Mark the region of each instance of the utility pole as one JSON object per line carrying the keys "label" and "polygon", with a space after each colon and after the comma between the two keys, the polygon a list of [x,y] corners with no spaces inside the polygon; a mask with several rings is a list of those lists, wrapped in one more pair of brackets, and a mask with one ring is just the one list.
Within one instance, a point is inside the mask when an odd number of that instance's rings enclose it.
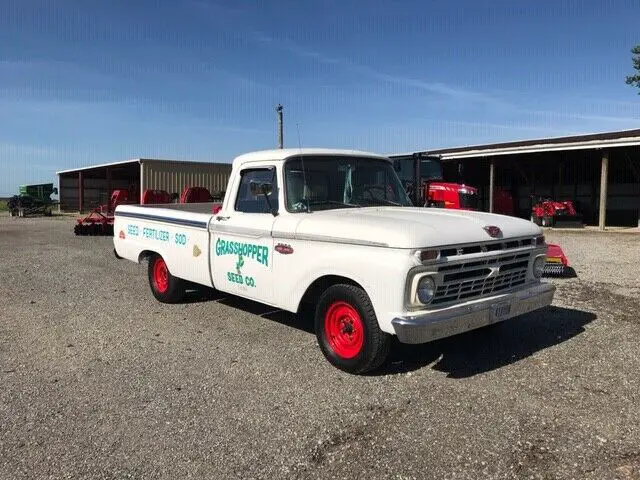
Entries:
{"label": "utility pole", "polygon": [[279,149],[283,149],[283,109],[282,105],[279,104],[277,107],[278,119],[278,133]]}

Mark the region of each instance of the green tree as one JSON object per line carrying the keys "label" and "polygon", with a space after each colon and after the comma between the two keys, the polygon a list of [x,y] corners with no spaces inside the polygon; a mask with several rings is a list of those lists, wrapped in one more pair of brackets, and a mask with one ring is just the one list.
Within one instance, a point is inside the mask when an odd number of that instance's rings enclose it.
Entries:
{"label": "green tree", "polygon": [[628,85],[632,85],[640,88],[640,45],[636,45],[631,51],[634,55],[633,60],[633,67],[638,73],[626,77],[626,82]]}

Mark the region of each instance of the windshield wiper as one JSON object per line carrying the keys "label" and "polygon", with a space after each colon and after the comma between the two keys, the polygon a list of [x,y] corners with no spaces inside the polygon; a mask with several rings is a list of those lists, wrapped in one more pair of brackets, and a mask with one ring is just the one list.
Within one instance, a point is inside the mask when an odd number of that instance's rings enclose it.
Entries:
{"label": "windshield wiper", "polygon": [[401,206],[403,204],[386,199],[368,199],[364,200],[363,198],[363,201],[371,203],[375,203],[384,205]]}
{"label": "windshield wiper", "polygon": [[295,211],[305,211],[309,213],[311,212],[311,205],[322,205],[324,204],[329,205],[334,205],[344,207],[362,208],[362,206],[360,205],[349,203],[332,200],[312,200],[314,201],[306,200],[302,200],[294,205]]}
{"label": "windshield wiper", "polygon": [[332,200],[316,200],[312,201],[305,202],[303,203],[307,203],[310,205],[317,205],[322,204],[337,205],[344,206],[361,208],[362,206],[360,205],[349,203]]}

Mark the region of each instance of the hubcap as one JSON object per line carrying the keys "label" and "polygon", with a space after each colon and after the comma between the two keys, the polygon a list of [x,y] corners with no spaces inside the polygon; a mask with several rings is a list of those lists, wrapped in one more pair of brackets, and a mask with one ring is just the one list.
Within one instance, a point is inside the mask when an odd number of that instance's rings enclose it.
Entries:
{"label": "hubcap", "polygon": [[159,292],[164,293],[168,290],[169,286],[169,273],[165,262],[162,258],[158,258],[155,263],[153,272],[154,274],[154,280],[156,287]]}
{"label": "hubcap", "polygon": [[325,318],[325,330],[329,343],[336,354],[341,357],[347,359],[353,358],[359,354],[364,344],[364,325],[360,315],[354,307],[345,302],[335,302],[328,308]]}

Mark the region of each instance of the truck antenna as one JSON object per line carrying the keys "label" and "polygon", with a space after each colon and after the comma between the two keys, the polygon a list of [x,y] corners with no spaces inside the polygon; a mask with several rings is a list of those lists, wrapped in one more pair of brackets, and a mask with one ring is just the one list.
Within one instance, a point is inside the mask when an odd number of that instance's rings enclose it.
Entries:
{"label": "truck antenna", "polygon": [[299,154],[300,158],[303,177],[303,195],[305,200],[307,204],[307,213],[310,213],[310,205],[308,195],[307,196],[308,191],[308,187],[306,178],[306,174],[304,165],[304,161],[302,153],[301,140],[300,134],[299,123],[296,122],[297,133],[299,148]]}
{"label": "truck antenna", "polygon": [[279,103],[276,109],[278,114],[278,143],[279,149],[283,149],[284,148],[283,139],[283,106]]}

